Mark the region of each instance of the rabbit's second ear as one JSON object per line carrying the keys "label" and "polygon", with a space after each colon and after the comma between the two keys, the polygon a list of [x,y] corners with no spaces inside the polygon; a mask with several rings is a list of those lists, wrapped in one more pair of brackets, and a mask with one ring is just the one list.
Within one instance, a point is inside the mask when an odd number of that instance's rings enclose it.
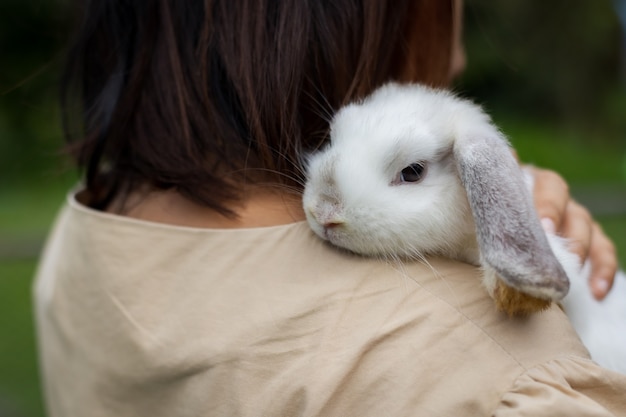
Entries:
{"label": "rabbit's second ear", "polygon": [[569,288],[569,281],[563,269],[551,250],[534,208],[530,194],[527,189],[522,172],[505,139],[495,129],[463,135],[455,140],[454,153],[459,174],[466,191],[475,222],[478,240],[483,260],[497,272],[506,284],[523,292],[540,298],[558,300],[565,296]]}

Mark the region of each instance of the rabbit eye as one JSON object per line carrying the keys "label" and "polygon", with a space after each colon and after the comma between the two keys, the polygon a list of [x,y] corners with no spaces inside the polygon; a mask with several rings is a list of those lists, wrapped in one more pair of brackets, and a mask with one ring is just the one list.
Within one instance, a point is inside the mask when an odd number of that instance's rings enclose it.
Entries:
{"label": "rabbit eye", "polygon": [[400,182],[406,182],[411,183],[420,181],[425,173],[426,167],[424,163],[414,163],[404,168],[400,173]]}

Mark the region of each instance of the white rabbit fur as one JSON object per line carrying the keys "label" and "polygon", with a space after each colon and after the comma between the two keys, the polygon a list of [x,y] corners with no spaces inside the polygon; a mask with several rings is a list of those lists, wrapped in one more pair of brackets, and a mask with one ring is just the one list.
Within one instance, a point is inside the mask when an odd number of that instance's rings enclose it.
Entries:
{"label": "white rabbit fur", "polygon": [[[599,304],[592,298],[580,269],[577,257],[569,252],[565,241],[556,236],[544,234],[534,210],[528,186],[532,187],[511,155],[506,140],[479,107],[448,92],[414,84],[404,85],[390,83],[380,88],[363,101],[346,106],[338,111],[331,124],[331,145],[309,157],[303,203],[308,222],[315,233],[335,245],[363,255],[397,258],[422,258],[429,254],[441,255],[482,266],[485,272],[483,282],[492,296],[498,279],[527,294],[549,300],[560,300],[567,293],[570,280],[572,291],[563,301],[567,314],[594,358],[603,365],[626,373],[626,283],[618,282],[606,301]],[[402,170],[416,163],[426,166],[423,175],[415,182],[403,181]]]}
{"label": "white rabbit fur", "polygon": [[[553,252],[564,268],[570,282],[570,287],[568,293],[561,302],[562,306],[575,329],[594,360],[604,367],[626,374],[626,274],[621,270],[616,274],[612,290],[602,301],[595,300],[590,290],[589,285],[591,266],[588,262],[581,266],[578,256],[569,251],[567,240],[550,233],[546,233]],[[532,189],[532,178],[527,176],[530,189]]]}

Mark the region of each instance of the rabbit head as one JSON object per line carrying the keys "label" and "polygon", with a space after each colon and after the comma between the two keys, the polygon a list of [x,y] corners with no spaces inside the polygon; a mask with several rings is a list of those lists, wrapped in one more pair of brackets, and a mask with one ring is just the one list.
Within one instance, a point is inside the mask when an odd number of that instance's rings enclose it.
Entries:
{"label": "rabbit head", "polygon": [[438,254],[492,267],[507,285],[532,295],[552,299],[561,299],[567,291],[569,283],[563,270],[551,251],[537,217],[521,171],[511,152],[506,140],[479,107],[448,92],[417,85],[402,85],[391,83],[382,87],[361,102],[351,104],[339,110],[332,122],[329,146],[310,157],[307,168],[307,180],[303,200],[307,220],[316,234],[333,244],[364,255],[418,258],[428,254]]}

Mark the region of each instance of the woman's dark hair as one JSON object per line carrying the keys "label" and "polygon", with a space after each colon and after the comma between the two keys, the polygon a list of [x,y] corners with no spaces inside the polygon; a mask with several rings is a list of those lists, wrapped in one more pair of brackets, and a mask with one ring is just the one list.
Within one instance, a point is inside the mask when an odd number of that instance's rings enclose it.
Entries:
{"label": "woman's dark hair", "polygon": [[69,148],[86,175],[86,185],[92,206],[103,210],[113,201],[142,186],[176,190],[185,196],[229,216],[228,202],[236,202],[242,184],[259,178],[258,172],[277,173],[271,179],[297,188],[301,182],[301,155],[320,147],[326,138],[329,118],[340,105],[364,96],[389,79],[409,80],[438,85],[447,83],[451,44],[453,0],[142,0],[85,0],[83,22],[72,45],[62,83],[62,103]]}

